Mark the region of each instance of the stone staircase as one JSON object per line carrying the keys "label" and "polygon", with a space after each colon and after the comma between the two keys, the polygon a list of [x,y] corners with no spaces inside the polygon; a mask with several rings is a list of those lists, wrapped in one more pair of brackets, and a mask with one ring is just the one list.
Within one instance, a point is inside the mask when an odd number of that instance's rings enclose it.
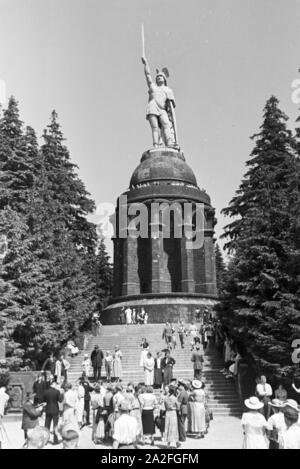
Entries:
{"label": "stone staircase", "polygon": [[[144,381],[144,375],[143,370],[139,365],[141,349],[140,345],[142,337],[146,337],[150,345],[150,350],[155,357],[157,351],[165,349],[165,342],[162,338],[164,324],[148,324],[146,325],[125,325],[103,326],[100,335],[96,337],[91,337],[87,349],[83,351],[76,357],[70,359],[71,367],[68,373],[69,380],[74,383],[82,373],[82,363],[85,352],[90,355],[95,345],[99,345],[103,352],[109,350],[113,352],[115,345],[118,345],[123,354],[123,375],[122,380],[125,384],[131,381],[137,384]],[[222,359],[214,348],[205,352],[205,359],[203,371],[203,379],[210,398],[210,405],[215,415],[241,415],[241,408],[235,386],[232,380],[228,380],[219,372],[223,367]],[[193,365],[191,361],[191,355],[189,338],[186,338],[185,348],[181,350],[178,334],[176,338],[177,342],[176,349],[172,351],[172,355],[176,362],[173,371],[174,376],[178,378],[189,379],[193,379]],[[105,376],[104,364],[102,370],[102,377]]]}

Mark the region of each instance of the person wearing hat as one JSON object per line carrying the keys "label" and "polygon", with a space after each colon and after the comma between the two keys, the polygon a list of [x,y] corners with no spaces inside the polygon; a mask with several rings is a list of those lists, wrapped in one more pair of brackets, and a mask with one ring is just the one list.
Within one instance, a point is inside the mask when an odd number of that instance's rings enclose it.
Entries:
{"label": "person wearing hat", "polygon": [[113,435],[113,448],[117,449],[121,447],[123,448],[132,449],[136,447],[136,443],[138,435],[138,424],[135,418],[129,415],[129,405],[127,401],[123,400],[119,407],[120,417],[115,421]]}
{"label": "person wearing hat", "polygon": [[287,428],[282,434],[279,441],[279,449],[300,449],[300,436],[299,413],[299,409],[298,405],[296,401],[289,398],[284,404],[283,408],[283,412],[285,421]]}
{"label": "person wearing hat", "polygon": [[21,428],[22,428],[24,432],[25,442],[24,446],[28,445],[28,430],[34,428],[39,425],[39,418],[42,414],[44,405],[41,404],[36,407],[34,405],[34,400],[35,394],[31,392],[27,392],[26,400],[23,406],[22,424]]}
{"label": "person wearing hat", "polygon": [[50,430],[45,427],[39,426],[37,426],[32,429],[28,429],[28,436],[26,449],[43,449],[48,443],[50,439]]}
{"label": "person wearing hat", "polygon": [[198,380],[192,380],[192,391],[189,397],[188,414],[188,427],[189,433],[195,434],[195,438],[203,438],[206,430],[205,413],[205,393],[202,388],[202,382]]}
{"label": "person wearing hat", "polygon": [[171,123],[168,114],[168,103],[170,100],[175,108],[175,100],[173,92],[167,85],[167,78],[164,72],[157,71],[155,82],[155,84],[152,79],[150,69],[147,61],[145,57],[142,57],[142,62],[144,66],[144,70],[149,91],[149,99],[146,111],[146,118],[149,122],[152,130],[153,146],[158,147],[160,143],[160,131],[161,131],[164,144],[168,147],[174,145],[174,140],[171,134]]}
{"label": "person wearing hat", "polygon": [[283,406],[283,402],[276,398],[269,403],[273,413],[268,419],[267,434],[270,441],[269,449],[279,449],[279,440],[283,432],[286,431],[286,426],[283,412],[282,411]]}
{"label": "person wearing hat", "polygon": [[255,395],[244,401],[245,405],[250,411],[243,413],[242,418],[242,426],[244,434],[243,446],[242,449],[268,449],[269,445],[268,440],[266,436],[266,429],[268,425],[264,415],[262,415],[261,410],[264,406],[264,403],[259,400]]}
{"label": "person wearing hat", "polygon": [[78,427],[73,425],[69,423],[70,424],[65,424],[62,428],[60,432],[62,437],[63,447],[62,449],[76,449],[78,448],[79,436],[79,432]]}

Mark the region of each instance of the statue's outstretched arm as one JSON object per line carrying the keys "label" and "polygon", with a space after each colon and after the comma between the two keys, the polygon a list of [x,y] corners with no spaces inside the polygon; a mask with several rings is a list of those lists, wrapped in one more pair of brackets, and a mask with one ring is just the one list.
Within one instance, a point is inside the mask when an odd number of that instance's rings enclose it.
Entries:
{"label": "statue's outstretched arm", "polygon": [[150,87],[153,82],[151,75],[150,68],[148,64],[147,59],[144,57],[142,57],[142,62],[144,65],[144,70],[148,87]]}

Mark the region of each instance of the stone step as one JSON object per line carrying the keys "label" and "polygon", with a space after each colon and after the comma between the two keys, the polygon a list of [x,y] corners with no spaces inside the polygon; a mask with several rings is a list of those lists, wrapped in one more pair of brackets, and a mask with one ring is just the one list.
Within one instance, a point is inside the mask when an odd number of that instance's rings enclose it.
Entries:
{"label": "stone step", "polygon": [[[124,384],[130,381],[136,383],[143,382],[144,378],[144,374],[142,369],[139,364],[141,350],[140,345],[142,337],[146,337],[154,354],[159,350],[165,349],[166,345],[162,338],[162,333],[164,328],[164,324],[152,324],[148,325],[130,326],[119,325],[102,327],[100,336],[95,337],[91,336],[86,350],[82,352],[76,357],[70,359],[71,367],[69,371],[69,377],[71,382],[79,378],[82,372],[82,364],[84,352],[90,355],[96,344],[104,351],[109,350],[113,352],[115,345],[118,345],[123,354],[122,369],[123,367],[123,380]],[[220,370],[225,367],[222,359],[215,349],[206,349],[204,357],[203,377],[210,400],[209,402],[214,414],[218,416],[241,415],[241,408],[237,395],[235,386],[232,380],[226,380]],[[179,339],[176,335],[177,342],[177,346],[171,353],[176,361],[173,372],[175,377],[187,379],[193,379],[193,366],[191,360],[192,353],[190,349],[189,342],[190,338],[186,337],[186,347],[182,350],[179,345]],[[104,364],[102,370],[102,376],[105,377]]]}

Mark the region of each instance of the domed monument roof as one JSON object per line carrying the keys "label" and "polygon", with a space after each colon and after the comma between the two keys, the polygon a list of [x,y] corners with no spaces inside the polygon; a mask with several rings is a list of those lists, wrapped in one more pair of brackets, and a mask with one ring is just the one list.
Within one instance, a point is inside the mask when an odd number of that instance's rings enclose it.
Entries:
{"label": "domed monument roof", "polygon": [[138,185],[153,181],[178,181],[193,185],[193,186],[197,187],[197,183],[196,178],[191,168],[186,163],[182,152],[176,151],[171,151],[169,147],[168,149],[152,150],[145,152],[142,157],[141,162],[134,172],[131,178],[130,185],[131,188],[136,187]]}

